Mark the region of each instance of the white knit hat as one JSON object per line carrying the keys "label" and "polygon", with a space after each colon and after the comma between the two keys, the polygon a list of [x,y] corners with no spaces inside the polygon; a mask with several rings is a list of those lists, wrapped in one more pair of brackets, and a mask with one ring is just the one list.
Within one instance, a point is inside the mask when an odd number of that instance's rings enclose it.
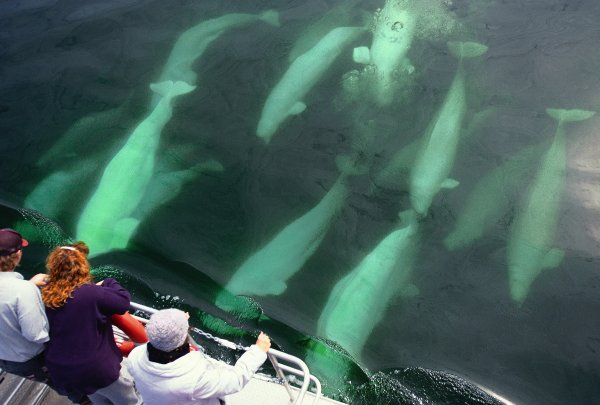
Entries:
{"label": "white knit hat", "polygon": [[146,326],[146,331],[150,342],[154,348],[162,351],[169,352],[181,346],[185,341],[188,334],[188,317],[186,313],[177,309],[172,308],[161,310],[151,316],[149,321]]}

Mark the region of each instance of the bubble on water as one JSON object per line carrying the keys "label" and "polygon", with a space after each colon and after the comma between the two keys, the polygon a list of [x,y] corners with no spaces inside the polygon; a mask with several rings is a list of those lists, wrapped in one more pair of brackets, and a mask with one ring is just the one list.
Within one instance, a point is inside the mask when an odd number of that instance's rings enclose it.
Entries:
{"label": "bubble on water", "polygon": [[363,74],[364,76],[376,78],[376,77],[381,75],[379,71],[375,65],[366,65],[363,70]]}
{"label": "bubble on water", "polygon": [[391,28],[391,30],[397,32],[401,31],[404,27],[404,26],[403,22],[399,21],[395,21],[397,22],[392,23]]}
{"label": "bubble on water", "polygon": [[342,86],[344,91],[349,95],[353,97],[358,97],[360,90],[360,74],[358,70],[352,70],[342,75]]}
{"label": "bubble on water", "polygon": [[37,211],[29,209],[21,208],[17,210],[22,216],[24,220],[15,226],[16,230],[20,232],[24,238],[30,241],[40,243],[50,249],[60,245],[69,244],[74,242],[58,224]]}
{"label": "bubble on water", "polygon": [[370,30],[368,31],[374,32],[378,28],[377,27],[384,17],[382,15],[382,9],[378,7],[373,14],[373,18],[371,19],[370,23],[367,28]]}
{"label": "bubble on water", "polygon": [[499,402],[473,384],[464,379],[448,373],[422,368],[408,368],[382,371],[374,374],[368,387],[364,387],[363,395],[367,393],[376,398],[379,403],[407,403],[416,404],[463,403],[485,405],[499,405]]}
{"label": "bubble on water", "polygon": [[238,327],[233,326],[228,323],[224,320],[207,313],[197,310],[196,314],[200,322],[201,322],[202,328],[222,338],[225,337],[242,337],[248,335],[248,332]]}
{"label": "bubble on water", "polygon": [[418,1],[400,0],[388,0],[383,8],[380,8],[375,11],[371,29],[374,33],[385,36],[387,40],[394,42],[401,39],[396,35],[401,32],[406,25],[404,21],[396,19],[393,12],[386,12],[386,10],[394,10],[394,9],[407,11],[416,20],[415,37],[431,40],[440,40],[447,37],[459,28],[459,24],[454,14],[451,10],[452,2],[447,0],[422,0]]}
{"label": "bubble on water", "polygon": [[235,296],[223,288],[216,297],[215,303],[218,307],[232,315],[237,319],[241,321],[244,320],[257,320],[261,318],[264,312],[258,302],[250,297],[244,296]]}

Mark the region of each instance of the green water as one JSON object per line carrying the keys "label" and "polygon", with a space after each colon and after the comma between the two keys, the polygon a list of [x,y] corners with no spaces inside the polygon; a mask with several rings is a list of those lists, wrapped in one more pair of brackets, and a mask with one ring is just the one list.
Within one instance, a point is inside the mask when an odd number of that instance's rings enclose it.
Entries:
{"label": "green water", "polygon": [[[496,403],[478,385],[519,404],[593,403],[600,394],[597,387],[599,354],[597,246],[600,239],[598,184],[598,126],[600,54],[597,50],[600,5],[588,0],[561,4],[547,2],[358,0],[160,2],[147,0],[69,2],[32,1],[0,3],[0,134],[0,213],[4,226],[18,227],[30,241],[22,272],[42,271],[45,255],[54,245],[81,238],[89,242],[98,277],[114,275],[131,289],[136,300],[156,307],[179,306],[190,311],[197,326],[247,346],[260,329],[269,332],[278,348],[304,358],[323,381],[328,394],[353,403]],[[550,109],[585,109],[576,119],[563,119]],[[231,361],[237,356],[205,341],[212,355]]]}

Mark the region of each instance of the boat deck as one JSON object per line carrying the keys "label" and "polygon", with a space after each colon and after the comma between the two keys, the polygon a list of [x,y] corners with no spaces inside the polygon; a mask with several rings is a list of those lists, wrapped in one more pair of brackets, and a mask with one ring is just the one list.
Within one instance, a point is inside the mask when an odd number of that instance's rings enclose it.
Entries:
{"label": "boat deck", "polygon": [[23,378],[0,370],[0,405],[72,405],[73,403],[66,397],[59,394],[45,384],[29,380]]}
{"label": "boat deck", "polygon": [[[0,405],[70,405],[74,404],[66,397],[60,395],[45,384],[28,380],[15,375],[0,371]],[[284,386],[267,380],[263,377],[256,375],[241,392],[227,397],[227,405],[283,405],[292,403]],[[316,403],[313,393],[308,391],[301,405],[343,405],[342,403],[321,396]],[[298,388],[291,387],[295,396],[298,392]]]}

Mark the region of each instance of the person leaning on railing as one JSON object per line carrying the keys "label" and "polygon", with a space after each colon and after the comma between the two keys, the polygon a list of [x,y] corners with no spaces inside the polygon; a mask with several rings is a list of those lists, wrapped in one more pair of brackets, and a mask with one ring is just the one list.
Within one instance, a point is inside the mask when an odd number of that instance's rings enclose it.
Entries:
{"label": "person leaning on railing", "polygon": [[162,310],[152,315],[146,326],[149,343],[136,347],[129,355],[127,365],[145,405],[182,405],[191,404],[216,405],[224,403],[222,398],[226,395],[238,392],[244,387],[267,358],[267,353],[271,345],[270,338],[261,332],[255,344],[239,358],[234,366],[217,362],[198,351],[190,351],[188,336],[188,313],[172,308]]}
{"label": "person leaning on railing", "polygon": [[130,293],[111,277],[94,284],[90,272],[90,267],[87,257],[89,250],[83,241],[74,244],[56,247],[49,255],[46,262],[48,281],[42,291],[42,295],[50,327],[50,339],[46,352],[46,366],[56,389],[62,394],[75,398],[86,396],[95,404],[107,404],[130,405],[141,403],[134,388],[132,379],[121,364],[123,357],[114,340],[111,318],[114,314],[123,314],[128,310],[130,303]]}
{"label": "person leaning on railing", "polygon": [[48,323],[38,287],[45,286],[45,274],[38,274],[28,281],[24,280],[22,275],[14,271],[22,259],[22,248],[27,246],[28,242],[15,230],[6,228],[0,230],[0,367],[5,371],[42,382],[47,382],[47,375],[44,365],[44,343],[48,341]]}

